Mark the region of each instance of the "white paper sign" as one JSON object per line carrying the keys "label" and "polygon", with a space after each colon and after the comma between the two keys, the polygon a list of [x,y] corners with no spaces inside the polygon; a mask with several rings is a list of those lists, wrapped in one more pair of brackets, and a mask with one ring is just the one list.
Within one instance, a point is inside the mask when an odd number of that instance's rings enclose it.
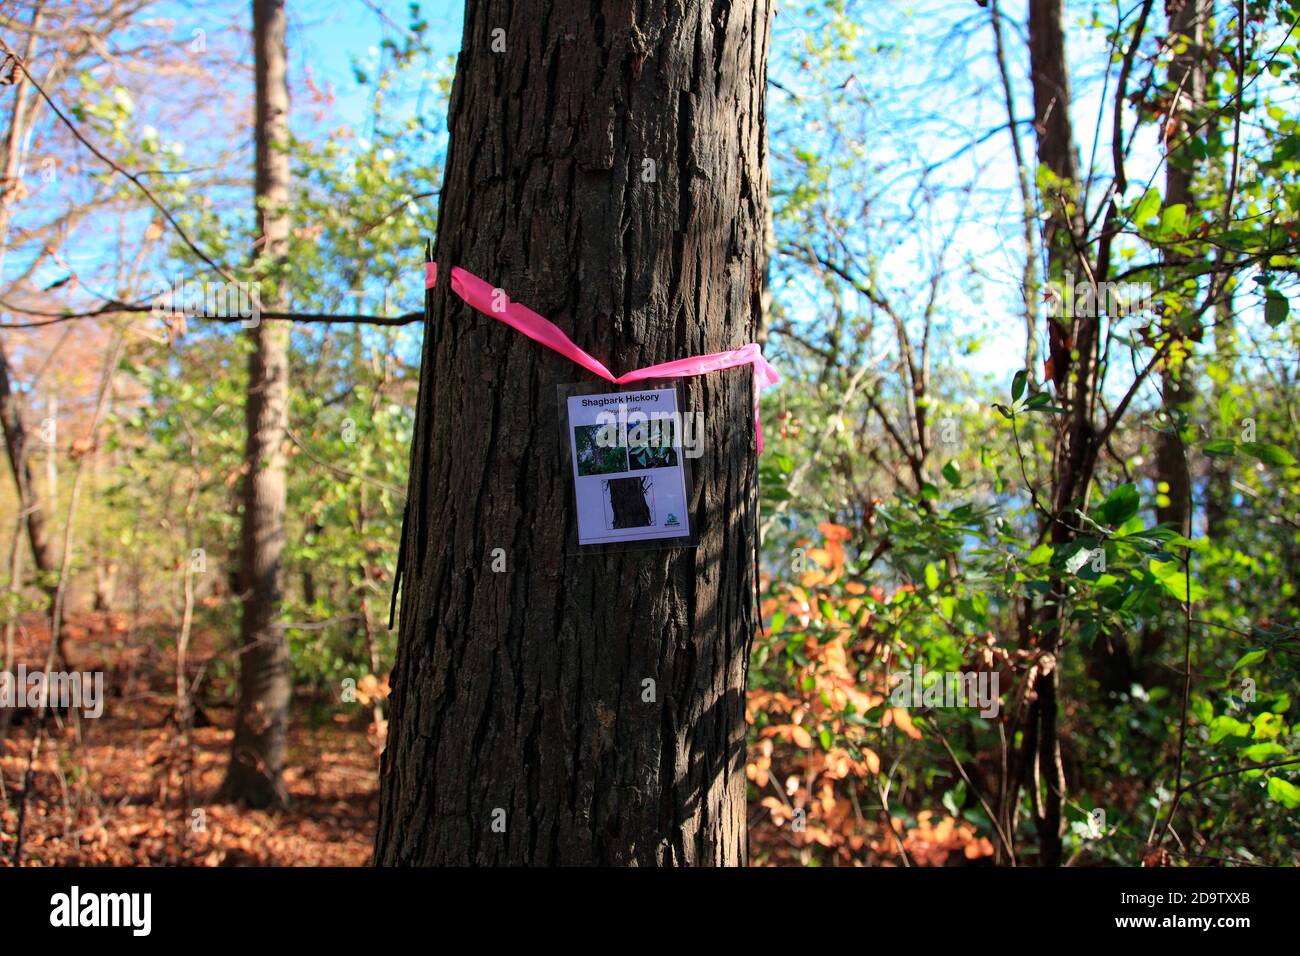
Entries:
{"label": "white paper sign", "polygon": [[571,395],[567,398],[568,422],[580,545],[676,538],[690,535],[686,480],[682,444],[682,422],[675,388],[657,388],[625,392]]}

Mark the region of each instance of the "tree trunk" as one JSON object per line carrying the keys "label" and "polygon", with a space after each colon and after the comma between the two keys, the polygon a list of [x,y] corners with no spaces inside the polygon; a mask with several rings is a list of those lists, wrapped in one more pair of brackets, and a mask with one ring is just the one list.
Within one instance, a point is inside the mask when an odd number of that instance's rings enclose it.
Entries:
{"label": "tree trunk", "polygon": [[[375,857],[378,864],[743,864],[747,860],[744,697],[749,647],[754,629],[755,461],[750,370],[730,370],[687,382],[688,407],[705,412],[705,455],[694,464],[697,548],[565,552],[574,517],[573,493],[560,440],[556,385],[592,379],[579,367],[466,306],[451,294],[446,277],[457,264],[483,276],[556,323],[615,371],[742,345],[753,337],[761,309],[767,188],[764,93],[771,0],[648,0],[644,4],[555,2],[540,22],[530,6],[487,0],[466,4],[464,37],[451,102],[449,160],[441,196],[436,260],[443,278],[430,296],[402,557],[405,581]],[[500,548],[507,569],[493,573],[493,550]]]}
{"label": "tree trunk", "polygon": [[[1164,493],[1167,503],[1157,503],[1157,520],[1186,537],[1190,532],[1190,506],[1191,480],[1183,441],[1171,429],[1177,427],[1176,412],[1189,406],[1195,398],[1195,385],[1190,366],[1191,340],[1200,338],[1199,330],[1178,331],[1189,349],[1182,362],[1170,357],[1162,368],[1162,396],[1171,418],[1155,438],[1156,478],[1168,488]],[[1177,91],[1169,114],[1167,138],[1175,144],[1184,139],[1192,140],[1188,133],[1188,123],[1199,111],[1204,101],[1206,78],[1204,30],[1208,12],[1204,7],[1205,0],[1166,0],[1170,47],[1177,47],[1176,36],[1185,38],[1186,48],[1173,56],[1169,71],[1169,81]],[[1171,151],[1166,164],[1166,186],[1165,205],[1184,204],[1189,211],[1195,208],[1192,186],[1195,164],[1188,147]],[[1177,256],[1169,256],[1170,264],[1176,266],[1182,259]]]}
{"label": "tree trunk", "polygon": [[[1220,543],[1227,533],[1232,503],[1232,490],[1233,460],[1227,456],[1210,458],[1206,497],[1206,538]],[[1216,362],[1227,374],[1229,383],[1233,380],[1237,350],[1234,311],[1234,287],[1231,279],[1225,286],[1220,301],[1215,304],[1214,346]],[[1230,386],[1226,383],[1214,386],[1211,408],[1217,410],[1220,401]]]}
{"label": "tree trunk", "polygon": [[[283,588],[283,551],[285,538],[286,470],[283,448],[288,422],[288,364],[289,326],[284,322],[264,321],[250,331],[255,346],[250,358],[246,413],[247,435],[241,550],[240,694],[230,763],[220,797],[254,806],[283,805],[287,799],[282,777],[286,746],[291,679],[287,638],[278,620]],[[256,91],[256,184],[261,260],[274,271],[287,254],[289,227],[288,89],[287,85],[284,0],[253,0]],[[263,282],[262,309],[277,310],[284,306],[278,277],[273,274]]]}
{"label": "tree trunk", "polygon": [[[0,423],[15,485],[21,515],[33,555],[33,562],[52,611],[56,588],[53,576],[58,572],[54,547],[45,525],[45,515],[34,483],[29,456],[31,433],[23,417],[19,397],[13,387],[11,370],[2,343],[0,343]],[[7,250],[7,235],[12,213],[14,195],[9,186],[17,181],[32,116],[30,86],[25,71],[15,68],[14,97],[7,131],[3,141],[4,156],[0,166],[0,276]],[[40,7],[33,10],[31,26],[24,53],[24,62],[30,63],[35,53],[43,17]]]}
{"label": "tree trunk", "polygon": [[[1028,31],[1038,161],[1055,179],[1043,201],[1048,211],[1045,240],[1049,276],[1053,282],[1070,284],[1069,274],[1087,274],[1078,261],[1084,227],[1079,211],[1079,169],[1070,113],[1072,105],[1062,23],[1061,0],[1030,0]],[[1085,309],[1062,309],[1062,316],[1049,319],[1049,352],[1057,401],[1064,409],[1053,458],[1051,509],[1047,538],[1057,547],[1068,542],[1073,534],[1059,518],[1070,513],[1086,493],[1095,443],[1091,404],[1095,373],[1094,354],[1098,320]],[[1040,864],[1054,867],[1061,863],[1065,782],[1058,726],[1058,667],[1052,666],[1037,675],[1020,764],[1033,798]],[[1035,617],[1039,648],[1055,656],[1065,619],[1061,600],[1045,600],[1035,613],[1027,601],[1025,615]],[[1062,594],[1062,586],[1053,586],[1053,594]],[[1064,295],[1063,305],[1072,299]]]}
{"label": "tree trunk", "polygon": [[52,602],[54,593],[54,584],[51,578],[57,571],[54,546],[46,530],[43,511],[37,498],[28,455],[30,433],[22,417],[18,395],[13,391],[10,370],[4,350],[0,346],[0,424],[3,428],[5,443],[18,495],[19,507],[25,515],[25,524],[36,570],[43,580],[42,586]]}
{"label": "tree trunk", "polygon": [[[1174,349],[1161,368],[1161,396],[1168,416],[1155,436],[1155,476],[1160,494],[1155,508],[1157,521],[1190,538],[1192,518],[1192,482],[1180,418],[1196,400],[1196,386],[1192,366],[1192,351],[1202,334],[1199,321],[1190,329],[1172,309],[1164,315],[1168,334],[1179,340],[1182,348]],[[1167,46],[1177,49],[1180,37],[1185,38],[1185,49],[1172,57],[1168,78],[1175,91],[1164,134],[1172,146],[1189,137],[1189,127],[1204,105],[1206,80],[1205,26],[1209,14],[1204,0],[1166,0],[1168,31]],[[1166,161],[1165,205],[1183,204],[1190,211],[1197,208],[1192,186],[1197,165],[1187,145],[1180,149],[1172,149]],[[1173,675],[1160,666],[1159,655],[1167,640],[1169,629],[1156,620],[1143,633],[1138,660],[1137,674],[1144,686],[1171,682]],[[1170,253],[1164,257],[1171,273],[1185,263],[1186,257]]]}

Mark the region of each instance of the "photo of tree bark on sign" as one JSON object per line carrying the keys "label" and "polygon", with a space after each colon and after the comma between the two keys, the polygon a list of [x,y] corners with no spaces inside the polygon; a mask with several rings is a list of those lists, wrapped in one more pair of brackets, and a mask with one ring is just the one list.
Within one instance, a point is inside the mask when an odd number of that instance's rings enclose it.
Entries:
{"label": "photo of tree bark on sign", "polygon": [[[192,8],[166,0],[13,0],[0,15],[0,868],[131,867],[681,866],[986,870],[968,892],[994,894],[1012,868],[1220,871],[1245,881],[1300,862],[1300,411],[1300,5],[1262,0],[920,0],[773,0],[241,2]],[[1217,895],[1196,918],[1250,918],[1235,883],[1204,878]],[[1090,921],[1127,917],[1126,903],[1084,903]],[[354,871],[358,886],[404,877]]]}
{"label": "photo of tree bark on sign", "polygon": [[653,480],[642,477],[625,477],[606,480],[605,485],[609,499],[612,516],[611,524],[614,529],[646,527],[654,523],[649,498],[653,484]]}

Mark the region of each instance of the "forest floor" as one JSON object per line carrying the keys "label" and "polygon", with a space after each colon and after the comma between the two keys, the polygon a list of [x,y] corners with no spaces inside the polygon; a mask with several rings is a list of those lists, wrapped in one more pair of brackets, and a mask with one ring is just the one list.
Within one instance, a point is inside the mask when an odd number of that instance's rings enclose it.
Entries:
{"label": "forest floor", "polygon": [[[20,814],[22,818],[21,865],[308,866],[366,865],[370,859],[378,807],[376,742],[367,729],[369,709],[358,706],[350,717],[329,703],[303,694],[296,696],[285,780],[292,804],[286,811],[256,811],[210,801],[222,782],[229,755],[233,709],[220,691],[232,678],[222,667],[216,634],[194,634],[187,671],[207,686],[203,705],[187,742],[175,723],[174,628],[160,624],[131,626],[125,615],[88,614],[75,617],[66,627],[75,671],[104,673],[105,701],[100,719],[50,712],[34,764],[31,760],[36,711],[16,709],[0,744],[0,866],[13,866]],[[806,865],[807,850],[788,828],[774,824],[768,798],[749,807],[751,860],[756,865]],[[15,669],[42,670],[49,645],[49,630],[31,619],[16,635]],[[957,859],[966,840],[916,831],[904,836],[918,863],[929,846],[941,853],[933,862],[942,865],[950,850]],[[890,855],[870,840],[853,837],[853,864],[891,865]],[[25,800],[23,782],[31,766],[32,786]]]}
{"label": "forest floor", "polygon": [[[210,866],[267,865],[365,865],[370,859],[377,808],[377,758],[363,724],[293,722],[286,779],[292,807],[284,812],[253,811],[207,801],[221,784],[230,749],[232,709],[212,707],[205,712],[212,724],[194,729],[188,747],[172,719],[175,697],[172,666],[146,637],[129,635],[124,615],[93,615],[77,619],[70,627],[75,667],[81,671],[104,670],[108,698],[102,719],[73,722],[48,716],[46,738],[36,761],[23,827],[22,865],[187,865]],[[0,865],[12,865],[25,775],[29,764],[35,714],[19,709],[0,749]],[[34,670],[43,666],[49,631],[29,627],[18,634],[16,660]],[[204,668],[214,648],[197,634],[191,660],[196,669]]]}

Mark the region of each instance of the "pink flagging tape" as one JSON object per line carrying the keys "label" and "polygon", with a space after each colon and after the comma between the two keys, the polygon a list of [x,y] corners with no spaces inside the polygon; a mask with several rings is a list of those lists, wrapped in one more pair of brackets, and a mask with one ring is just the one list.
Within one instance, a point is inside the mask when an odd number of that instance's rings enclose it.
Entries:
{"label": "pink flagging tape", "polygon": [[[764,451],[758,399],[764,389],[780,384],[780,377],[775,368],[763,357],[760,345],[752,342],[737,349],[666,362],[631,371],[616,377],[599,361],[576,345],[558,326],[524,306],[509,300],[508,296],[482,279],[460,267],[452,267],[451,289],[467,304],[484,315],[502,322],[515,330],[555,351],[607,381],[622,384],[649,379],[690,377],[739,366],[752,365],[754,388],[753,409],[758,453]],[[437,278],[436,263],[426,263],[426,288],[435,287]]]}

